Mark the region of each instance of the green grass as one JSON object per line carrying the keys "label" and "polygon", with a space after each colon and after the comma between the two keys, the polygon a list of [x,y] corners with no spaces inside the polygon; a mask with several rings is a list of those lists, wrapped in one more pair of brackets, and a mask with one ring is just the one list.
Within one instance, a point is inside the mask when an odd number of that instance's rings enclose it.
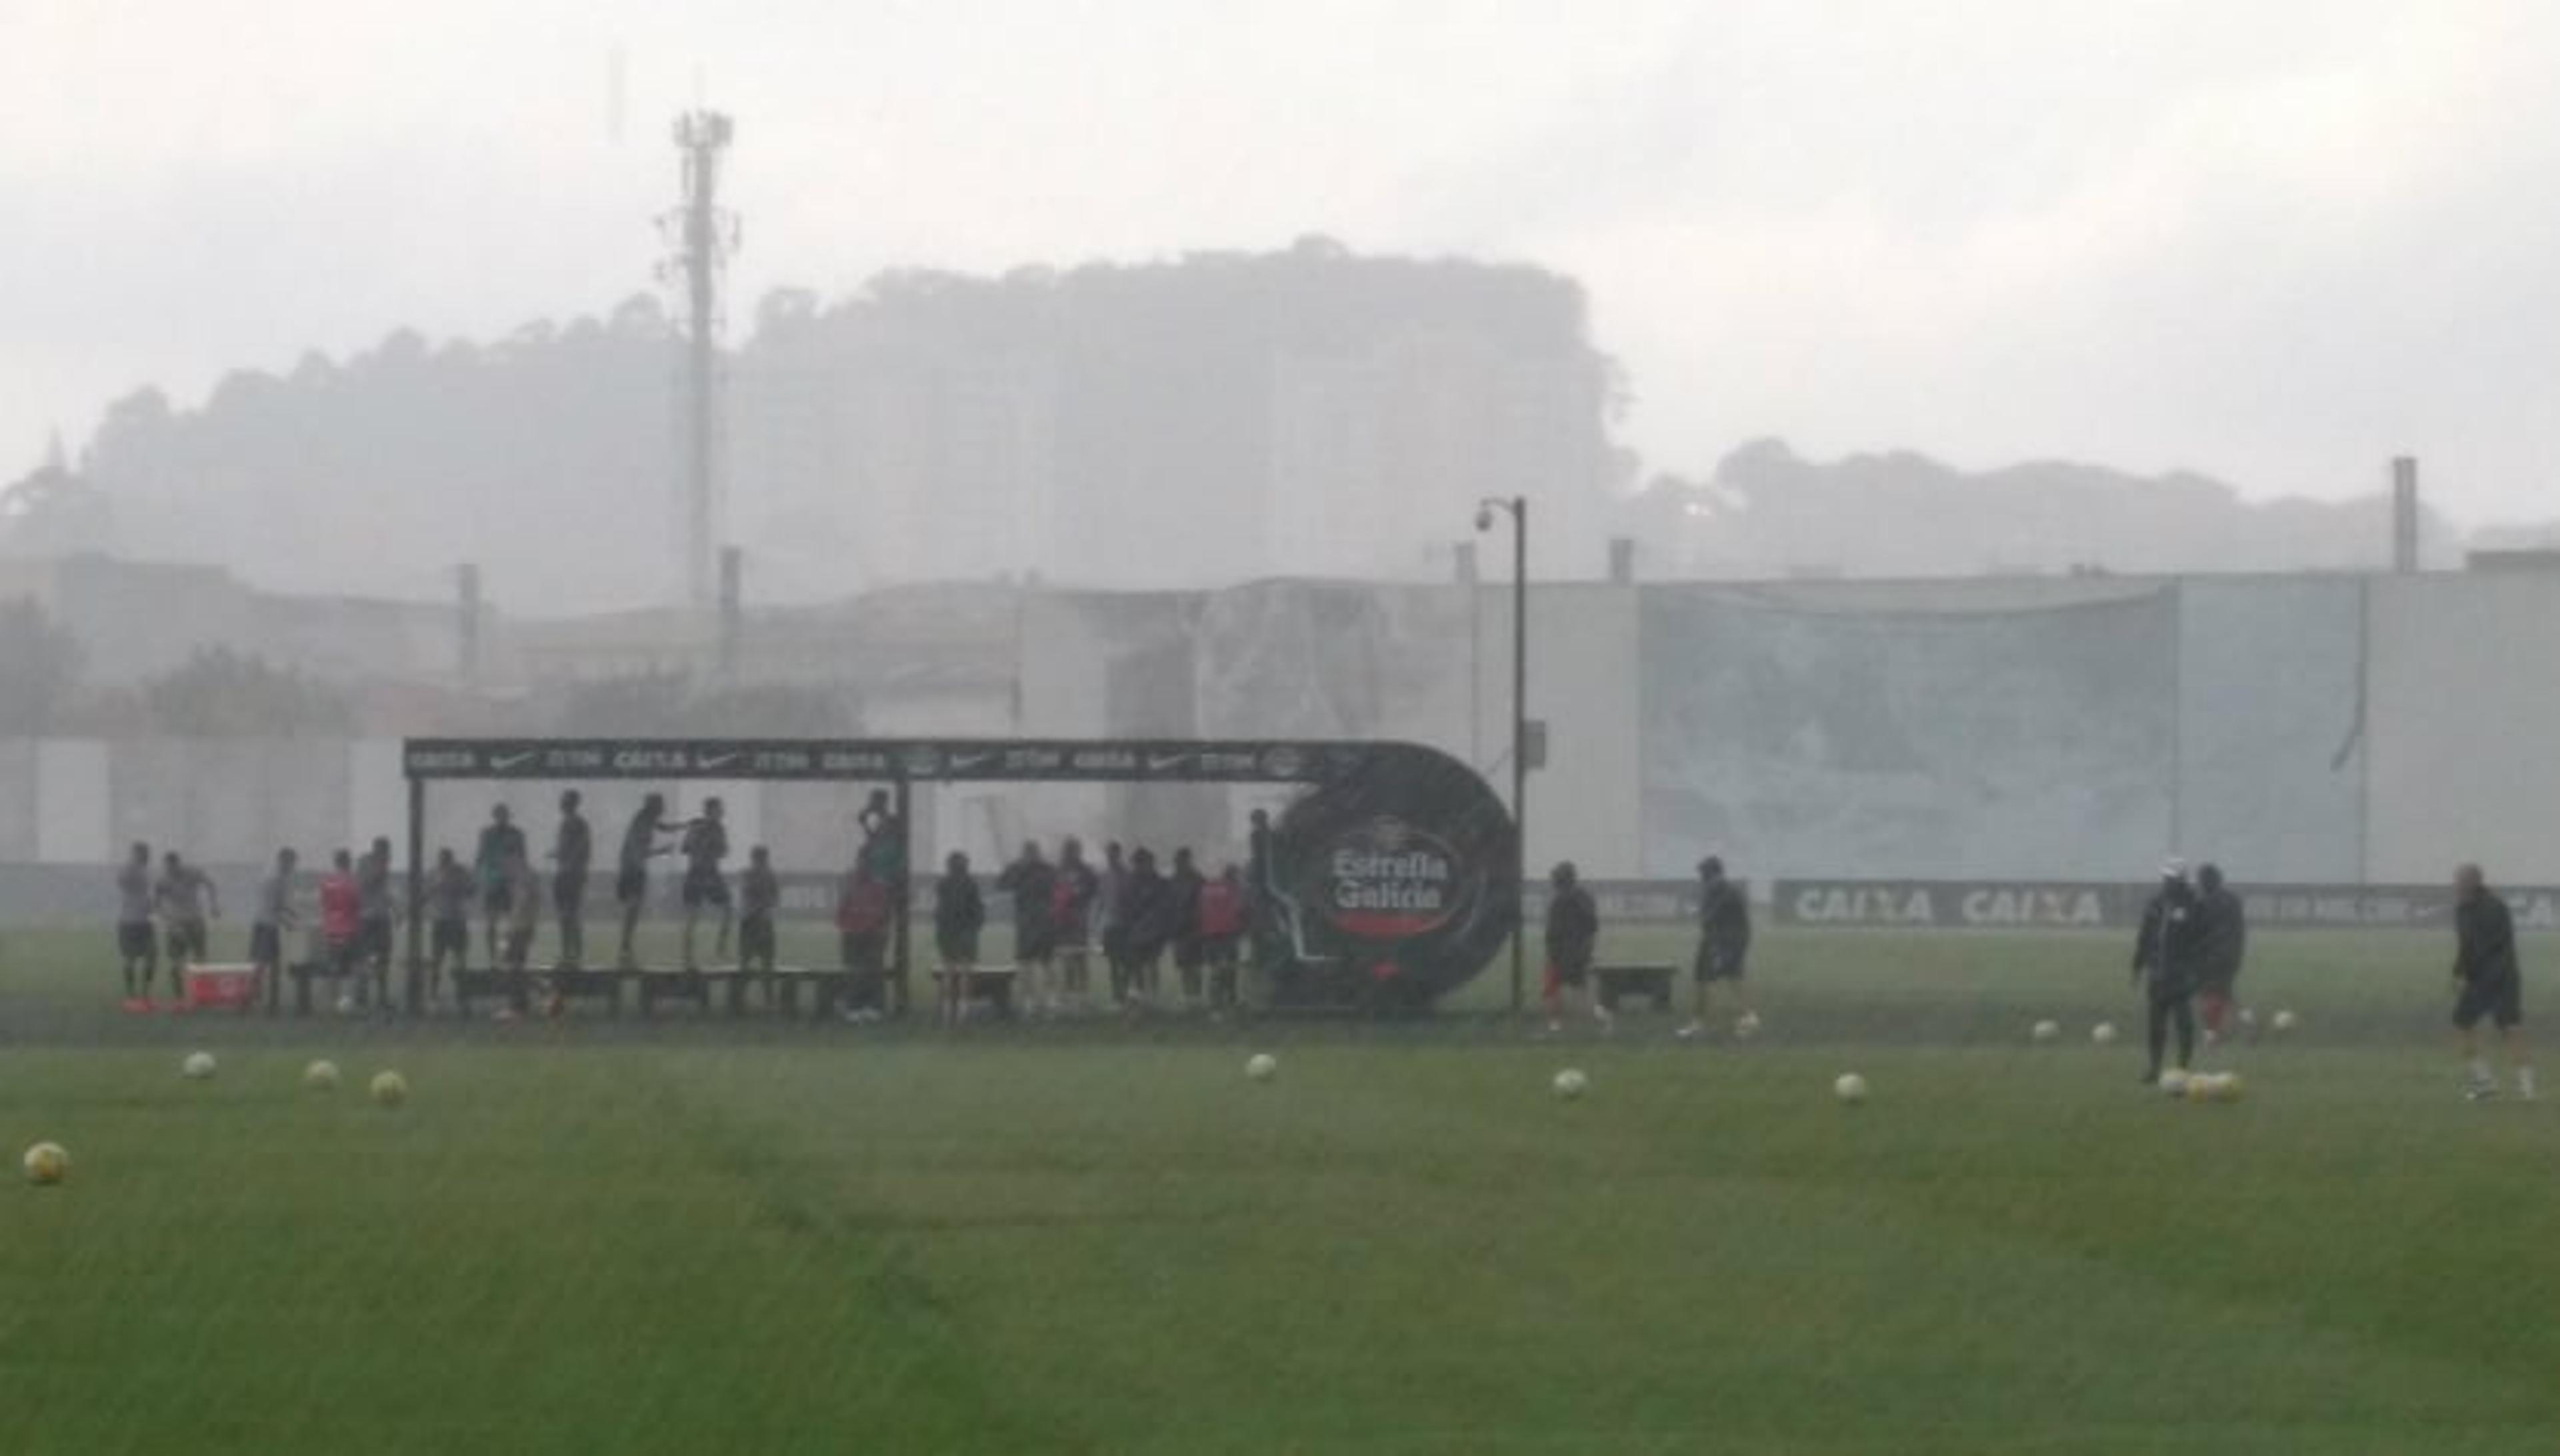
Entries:
{"label": "green grass", "polygon": [[[2427,937],[2266,937],[2246,986],[2303,1014],[2300,1037],[2234,1052],[2252,1090],[2239,1106],[2176,1106],[2134,1086],[2135,1052],[2087,1046],[2090,1019],[2133,1020],[2113,939],[1772,934],[1760,962],[1761,1041],[1684,1047],[1653,1020],[1613,1040],[1525,1046],[1500,1025],[861,1034],[822,1026],[430,1026],[122,1018],[99,1010],[87,943],[14,934],[0,953],[0,1146],[58,1138],[76,1159],[67,1187],[0,1189],[0,1452],[1082,1451],[2549,1452],[2560,1448],[2560,1117],[2551,1106],[2463,1104],[2441,1037],[2440,947]],[[364,1078],[396,1064],[413,1091],[397,1112],[364,1101]],[[305,1059],[339,1058],[351,1085],[326,1097],[299,1088]],[[177,1053],[203,1044],[223,1055],[215,1081],[182,1082]],[[1239,1075],[1247,1047],[1276,1048],[1283,1073],[1267,1087]],[[1836,1105],[1829,1081],[1854,1067],[1875,1087],[1864,1108]],[[1566,1105],[1545,1084],[1566,1063],[1589,1070],[1591,1094]],[[2032,1050],[2022,1029],[2041,1014],[2070,1022],[2071,1042]]]}

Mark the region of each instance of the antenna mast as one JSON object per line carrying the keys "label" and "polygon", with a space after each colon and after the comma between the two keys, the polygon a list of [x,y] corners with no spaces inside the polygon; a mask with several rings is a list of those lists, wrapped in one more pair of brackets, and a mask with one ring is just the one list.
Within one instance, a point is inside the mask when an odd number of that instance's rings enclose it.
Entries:
{"label": "antenna mast", "polygon": [[672,134],[681,154],[683,204],[661,219],[661,230],[672,249],[661,270],[661,278],[681,282],[686,294],[685,358],[687,374],[686,452],[681,539],[690,604],[706,610],[715,603],[717,554],[720,544],[719,337],[723,324],[719,290],[726,264],[738,245],[737,217],[717,206],[720,161],[734,134],[731,119],[723,113],[699,109],[679,115]]}

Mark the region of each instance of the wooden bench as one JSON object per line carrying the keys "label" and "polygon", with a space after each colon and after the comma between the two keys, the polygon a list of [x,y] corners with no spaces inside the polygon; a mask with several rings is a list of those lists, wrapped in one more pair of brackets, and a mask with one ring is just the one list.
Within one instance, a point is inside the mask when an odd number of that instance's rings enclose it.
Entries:
{"label": "wooden bench", "polygon": [[1649,998],[1657,1012],[1669,1012],[1672,1008],[1680,967],[1671,963],[1613,963],[1595,965],[1592,971],[1599,1003],[1613,1012],[1618,1009],[1622,997],[1637,996]]}

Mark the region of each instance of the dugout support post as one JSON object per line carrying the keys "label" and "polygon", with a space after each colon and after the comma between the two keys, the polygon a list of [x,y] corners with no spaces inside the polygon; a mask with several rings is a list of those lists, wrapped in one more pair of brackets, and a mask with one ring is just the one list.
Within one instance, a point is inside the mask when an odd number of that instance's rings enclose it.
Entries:
{"label": "dugout support post", "polygon": [[406,915],[404,928],[404,1005],[412,1017],[422,1012],[424,999],[421,924],[424,901],[424,811],[425,781],[412,775],[408,781],[406,899]]}

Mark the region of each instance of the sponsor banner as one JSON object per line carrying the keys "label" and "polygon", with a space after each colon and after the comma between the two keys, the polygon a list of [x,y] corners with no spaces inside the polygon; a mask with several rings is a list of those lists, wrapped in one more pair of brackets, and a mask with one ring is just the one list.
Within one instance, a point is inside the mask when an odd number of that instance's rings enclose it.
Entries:
{"label": "sponsor banner", "polygon": [[1275,741],[909,740],[409,739],[403,749],[404,772],[412,779],[680,779],[1229,783],[1242,782],[1324,783],[1356,773],[1373,756],[1375,744]]}
{"label": "sponsor banner", "polygon": [[[2035,882],[1780,881],[1774,890],[1774,916],[1780,923],[1822,927],[1953,929],[2133,929],[2155,888],[2152,884],[2039,883]],[[2454,899],[2450,888],[2257,886],[2235,885],[2252,928],[2450,928]],[[2560,929],[2560,889],[2501,889],[2521,929]]]}

